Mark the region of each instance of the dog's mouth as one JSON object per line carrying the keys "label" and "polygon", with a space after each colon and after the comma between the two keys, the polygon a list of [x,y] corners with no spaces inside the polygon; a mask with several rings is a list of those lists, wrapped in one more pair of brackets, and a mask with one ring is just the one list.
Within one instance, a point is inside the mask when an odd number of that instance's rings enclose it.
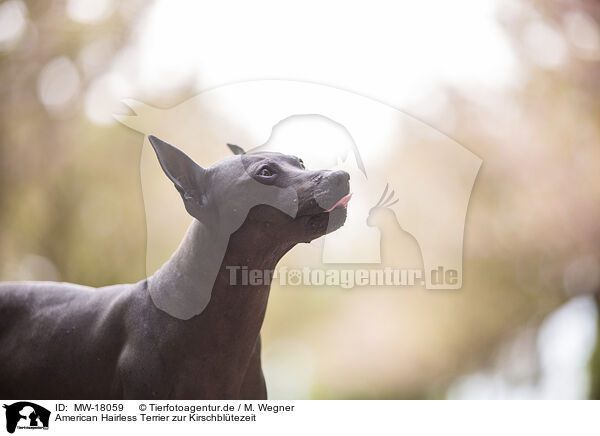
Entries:
{"label": "dog's mouth", "polygon": [[332,207],[323,212],[328,213],[337,208],[340,207],[347,209],[348,205],[349,202],[352,196],[352,193],[348,193],[337,201]]}
{"label": "dog's mouth", "polygon": [[347,214],[347,208],[353,193],[348,192],[335,200],[329,202],[330,206],[320,206],[314,198],[310,200],[308,205],[304,209],[304,211],[300,212],[297,220],[305,221],[312,234],[318,236],[330,233],[340,228],[345,222]]}
{"label": "dog's mouth", "polygon": [[347,188],[344,193],[335,195],[337,194],[330,192],[326,193],[319,201],[316,197],[309,198],[298,210],[297,218],[327,214],[337,210],[338,209],[347,209],[349,203],[352,196],[352,194]]}

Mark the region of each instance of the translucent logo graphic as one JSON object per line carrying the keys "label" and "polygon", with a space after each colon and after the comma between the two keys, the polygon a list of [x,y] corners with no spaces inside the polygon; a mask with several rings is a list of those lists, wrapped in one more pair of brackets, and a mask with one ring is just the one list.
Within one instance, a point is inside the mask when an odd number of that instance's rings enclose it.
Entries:
{"label": "translucent logo graphic", "polygon": [[[433,289],[459,289],[462,285],[462,258],[464,229],[469,198],[482,161],[466,148],[424,123],[392,107],[350,92],[311,83],[274,80],[260,80],[229,85],[206,91],[172,108],[161,109],[133,100],[125,101],[134,114],[116,116],[122,123],[146,135],[154,135],[157,143],[143,145],[141,175],[147,222],[147,274],[154,274],[177,250],[193,217],[204,225],[204,238],[215,240],[205,248],[211,260],[201,274],[206,287],[201,295],[182,295],[157,304],[167,312],[184,319],[202,311],[210,299],[210,292],[225,255],[229,237],[244,221],[254,206],[267,203],[295,221],[304,215],[311,201],[319,206],[307,226],[314,226],[316,213],[331,212],[329,228],[316,238],[297,236],[299,243],[280,260],[276,271],[262,278],[288,286],[290,271],[299,271],[301,276],[318,279],[298,282],[304,285],[328,285],[326,277],[339,277],[330,284],[341,287],[340,278],[352,276],[352,287],[376,285],[400,286],[404,284]],[[199,201],[212,201],[219,214],[198,218],[174,176],[156,154],[158,141],[174,145],[201,168],[208,168],[211,191],[197,194]],[[240,258],[238,264],[226,264],[232,284],[244,284],[242,273],[254,270]],[[272,170],[266,163],[276,167],[276,183],[267,180]],[[349,192],[345,192],[344,173],[350,176]],[[271,151],[285,156],[271,161]],[[334,216],[343,214],[345,218],[337,224]],[[262,175],[256,165],[266,165]],[[277,238],[286,238],[286,234],[272,234]]]}

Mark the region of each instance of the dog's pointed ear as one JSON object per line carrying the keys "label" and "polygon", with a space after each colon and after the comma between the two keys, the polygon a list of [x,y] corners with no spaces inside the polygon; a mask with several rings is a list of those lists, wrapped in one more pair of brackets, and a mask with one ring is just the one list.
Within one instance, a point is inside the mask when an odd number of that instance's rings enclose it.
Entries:
{"label": "dog's pointed ear", "polygon": [[246,153],[244,149],[238,145],[227,143],[227,145],[234,155],[242,155]]}
{"label": "dog's pointed ear", "polygon": [[198,218],[198,209],[205,203],[206,179],[207,170],[198,165],[189,157],[179,149],[171,145],[152,135],[149,135],[149,140],[158,158],[161,167],[166,175],[171,180],[182,197],[186,208],[191,215]]}

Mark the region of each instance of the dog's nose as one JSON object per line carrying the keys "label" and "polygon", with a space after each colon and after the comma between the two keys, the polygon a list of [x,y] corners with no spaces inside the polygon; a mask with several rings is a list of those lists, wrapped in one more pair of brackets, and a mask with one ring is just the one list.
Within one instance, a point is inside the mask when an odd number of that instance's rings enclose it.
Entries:
{"label": "dog's nose", "polygon": [[336,170],[338,171],[334,171],[332,175],[335,179],[339,180],[344,183],[348,183],[350,179],[350,176],[348,172],[341,170]]}

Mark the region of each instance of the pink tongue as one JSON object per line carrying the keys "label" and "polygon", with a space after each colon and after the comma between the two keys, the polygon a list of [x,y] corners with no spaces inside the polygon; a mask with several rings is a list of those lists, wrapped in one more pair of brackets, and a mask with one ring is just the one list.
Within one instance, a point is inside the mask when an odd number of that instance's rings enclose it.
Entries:
{"label": "pink tongue", "polygon": [[330,209],[326,210],[325,211],[325,212],[329,212],[333,210],[339,206],[344,206],[342,207],[347,208],[348,203],[352,197],[352,193],[349,193],[337,201]]}

